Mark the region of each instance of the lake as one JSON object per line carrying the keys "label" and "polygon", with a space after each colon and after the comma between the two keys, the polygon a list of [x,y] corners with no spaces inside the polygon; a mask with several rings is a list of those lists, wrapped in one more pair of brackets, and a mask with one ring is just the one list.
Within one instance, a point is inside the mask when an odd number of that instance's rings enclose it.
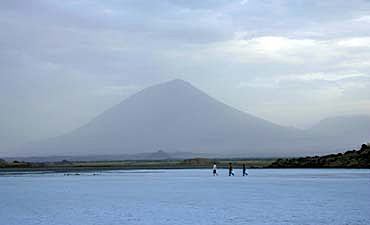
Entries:
{"label": "lake", "polygon": [[28,173],[20,174],[3,173],[0,177],[0,223],[6,225],[102,225],[134,224],[141,225],[151,224],[155,225],[166,224],[170,225],[227,224],[233,225],[244,224],[253,224],[287,225],[291,224],[308,225],[366,225],[370,224],[370,170],[330,169],[250,169],[248,177],[242,177],[237,169],[235,177],[229,177],[226,170],[219,170],[219,176],[213,177],[210,170],[130,170],[108,171],[67,176],[62,173]]}

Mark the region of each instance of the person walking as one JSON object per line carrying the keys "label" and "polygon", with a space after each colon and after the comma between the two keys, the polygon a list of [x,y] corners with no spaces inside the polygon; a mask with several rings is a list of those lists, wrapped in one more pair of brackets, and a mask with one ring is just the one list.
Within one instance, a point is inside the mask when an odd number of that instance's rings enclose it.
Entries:
{"label": "person walking", "polygon": [[232,163],[229,163],[229,168],[228,166],[229,170],[229,176],[234,176],[233,167],[232,168]]}
{"label": "person walking", "polygon": [[217,170],[217,166],[216,163],[214,163],[213,168],[213,176],[218,176]]}
{"label": "person walking", "polygon": [[246,171],[246,165],[247,164],[243,163],[243,176],[247,176],[248,174]]}

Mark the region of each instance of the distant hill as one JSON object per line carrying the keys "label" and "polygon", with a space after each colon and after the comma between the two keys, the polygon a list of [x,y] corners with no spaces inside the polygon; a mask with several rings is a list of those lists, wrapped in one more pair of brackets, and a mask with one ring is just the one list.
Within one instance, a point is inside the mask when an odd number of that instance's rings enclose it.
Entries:
{"label": "distant hill", "polygon": [[[348,139],[340,133],[335,133],[339,128],[332,130],[325,129],[325,122],[307,131],[281,126],[233,108],[209,96],[186,81],[176,79],[171,81],[149,87],[132,96],[106,111],[85,125],[67,134],[19,148],[13,155],[24,156],[60,156],[67,155],[71,156],[114,155],[139,154],[147,152],[155,152],[158,148],[167,153],[188,152],[212,155],[251,157],[293,156],[339,151],[348,146],[352,147],[360,141],[355,138]],[[357,125],[350,129],[356,129]],[[370,134],[370,125],[368,130]]]}
{"label": "distant hill", "polygon": [[370,141],[370,116],[364,115],[352,115],[350,116],[344,116],[332,117],[321,120],[320,122],[309,129],[307,131],[313,134],[318,135],[326,139],[326,141],[343,147],[344,148],[352,148],[354,143],[362,143]]}
{"label": "distant hill", "polygon": [[122,154],[100,155],[66,155],[44,156],[35,156],[27,157],[21,156],[7,157],[3,159],[0,159],[0,164],[7,162],[16,161],[21,161],[34,163],[37,162],[59,162],[64,160],[71,161],[112,161],[135,160],[169,160],[167,159],[176,160],[186,159],[200,157],[206,157],[210,155],[200,153],[184,152],[176,152],[170,153],[160,150],[155,152],[140,153],[134,154]]}
{"label": "distant hill", "polygon": [[370,168],[370,145],[363,144],[360,150],[356,151],[357,150],[348,151],[344,153],[333,154],[322,156],[307,157],[284,159],[279,159],[273,163],[268,167],[273,168]]}

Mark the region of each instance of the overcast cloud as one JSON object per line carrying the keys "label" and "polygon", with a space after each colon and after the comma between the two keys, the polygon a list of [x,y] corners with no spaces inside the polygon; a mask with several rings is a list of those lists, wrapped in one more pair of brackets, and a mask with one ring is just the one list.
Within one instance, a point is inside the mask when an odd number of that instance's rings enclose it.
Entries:
{"label": "overcast cloud", "polygon": [[237,108],[282,125],[302,127],[308,126],[325,117],[348,114],[370,114],[370,1],[286,1],[222,0],[126,1],[110,0],[100,1],[80,0],[63,1],[55,0],[35,1],[1,0],[0,8],[0,147],[5,148],[18,143],[55,136],[66,132],[81,125],[103,111],[146,86],[177,78],[187,80],[214,97]]}

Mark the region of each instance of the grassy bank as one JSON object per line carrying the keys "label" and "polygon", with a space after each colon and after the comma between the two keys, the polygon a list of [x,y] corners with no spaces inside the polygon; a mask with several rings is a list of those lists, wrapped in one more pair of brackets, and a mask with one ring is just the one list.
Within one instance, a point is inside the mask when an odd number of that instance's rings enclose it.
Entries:
{"label": "grassy bank", "polygon": [[54,162],[34,163],[13,161],[15,162],[3,162],[0,166],[0,172],[33,171],[69,172],[86,171],[112,170],[125,169],[187,169],[206,168],[211,169],[214,162],[216,162],[218,168],[227,168],[228,163],[232,163],[235,169],[241,168],[244,162],[248,168],[261,168],[269,166],[273,162],[276,160],[272,159],[217,159],[195,158],[196,159],[178,160],[152,160],[148,161],[144,160],[135,161],[131,160],[123,161],[100,161],[70,162],[68,161]]}

